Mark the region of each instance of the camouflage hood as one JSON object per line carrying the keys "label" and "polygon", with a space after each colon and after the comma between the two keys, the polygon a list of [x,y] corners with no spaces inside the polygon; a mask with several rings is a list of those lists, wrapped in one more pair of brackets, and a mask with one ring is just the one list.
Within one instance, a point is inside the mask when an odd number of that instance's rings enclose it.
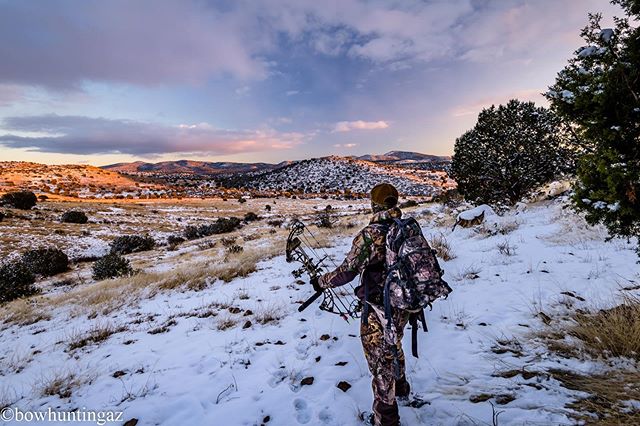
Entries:
{"label": "camouflage hood", "polygon": [[369,224],[374,224],[379,223],[386,222],[390,221],[394,219],[399,219],[403,216],[401,210],[397,207],[393,207],[393,208],[376,213],[372,217]]}

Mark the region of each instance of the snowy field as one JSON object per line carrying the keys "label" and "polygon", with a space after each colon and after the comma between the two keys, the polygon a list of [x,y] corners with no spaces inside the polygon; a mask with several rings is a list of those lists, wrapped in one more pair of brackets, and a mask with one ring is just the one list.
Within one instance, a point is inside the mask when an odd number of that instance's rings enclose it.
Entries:
{"label": "snowy field", "polygon": [[[298,284],[290,272],[300,265],[287,264],[283,255],[259,263],[258,271],[227,283],[218,281],[199,291],[168,291],[104,314],[76,316],[63,306],[52,308],[51,319],[24,326],[5,324],[0,332],[0,401],[23,410],[123,410],[123,420],[138,419],[138,425],[359,425],[359,413],[371,409],[370,379],[359,340],[359,324],[318,310],[316,304],[299,314],[296,306],[312,294],[311,286]],[[565,405],[579,395],[563,387],[546,372],[554,367],[586,372],[606,370],[605,364],[561,358],[548,352],[535,333],[546,326],[541,318],[579,307],[610,303],[621,295],[622,288],[640,280],[634,245],[621,240],[603,241],[606,235],[601,229],[588,227],[559,200],[521,206],[500,217],[490,215],[481,227],[451,230],[451,213],[438,204],[414,210],[427,236],[443,234],[451,247],[453,259],[440,262],[454,291],[447,301],[438,301],[427,315],[429,333],[418,332],[420,360],[410,357],[410,332],[405,338],[408,376],[414,390],[431,402],[420,408],[400,407],[403,425],[492,425],[495,410],[500,425],[551,425],[575,423]],[[328,251],[339,262],[350,247],[350,239],[340,238]],[[82,336],[95,336],[101,329],[110,331],[104,341],[82,341]],[[351,385],[345,392],[336,386],[342,381]]]}

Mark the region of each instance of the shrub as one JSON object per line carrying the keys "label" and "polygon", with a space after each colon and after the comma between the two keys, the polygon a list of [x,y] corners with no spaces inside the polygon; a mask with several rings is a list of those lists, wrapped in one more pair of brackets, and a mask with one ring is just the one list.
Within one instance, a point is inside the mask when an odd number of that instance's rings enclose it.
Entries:
{"label": "shrub", "polygon": [[257,214],[252,212],[249,212],[245,214],[244,219],[245,222],[250,222],[259,220],[260,218]]}
{"label": "shrub", "polygon": [[272,208],[271,205],[267,204],[266,206],[265,204],[265,210],[269,212],[273,209]]}
{"label": "shrub", "polygon": [[132,275],[133,271],[128,260],[122,256],[116,253],[110,253],[94,262],[92,275],[93,279],[97,281],[110,278]]}
{"label": "shrub", "polygon": [[513,205],[537,187],[555,178],[563,172],[570,170],[572,163],[572,154],[567,148],[567,139],[561,130],[560,119],[550,111],[542,107],[536,107],[534,103],[511,100],[506,104],[481,110],[476,126],[456,139],[452,166],[452,174],[458,185],[457,189],[466,199],[478,203],[494,204],[504,202]]}
{"label": "shrub", "polygon": [[331,217],[328,213],[325,212],[320,214],[319,213],[316,224],[319,228],[332,228],[333,226],[333,222]]}
{"label": "shrub", "polygon": [[182,237],[177,235],[170,235],[167,239],[167,244],[168,244],[170,248],[174,248],[179,245],[182,244],[185,240],[186,239]]}
{"label": "shrub", "polygon": [[3,203],[18,209],[28,210],[37,204],[37,199],[34,193],[30,191],[16,191],[3,194],[1,199]]}
{"label": "shrub", "polygon": [[219,218],[213,223],[205,225],[195,226],[189,226],[185,228],[184,235],[188,240],[191,240],[217,234],[228,233],[233,231],[239,227],[241,223],[240,219],[235,217],[229,218]]}
{"label": "shrub", "polygon": [[110,248],[111,253],[122,254],[126,254],[150,250],[155,246],[155,242],[153,238],[149,236],[130,235],[120,236],[111,241]]}
{"label": "shrub", "polygon": [[63,223],[67,223],[84,224],[88,222],[88,217],[84,212],[76,210],[71,210],[66,212],[62,214],[61,220]]}
{"label": "shrub", "polygon": [[34,274],[46,276],[52,276],[68,270],[69,266],[69,260],[67,255],[62,251],[56,248],[42,248],[40,249],[30,250],[24,253],[22,257],[22,261],[29,270]]}
{"label": "shrub", "polygon": [[0,303],[7,302],[18,298],[32,295],[36,293],[37,289],[33,285],[35,281],[35,277],[26,265],[21,261],[16,261],[12,262],[7,262],[0,264]]}
{"label": "shrub", "polygon": [[239,199],[238,197],[238,202],[242,204],[242,203],[246,203],[247,200],[245,198],[241,197]]}

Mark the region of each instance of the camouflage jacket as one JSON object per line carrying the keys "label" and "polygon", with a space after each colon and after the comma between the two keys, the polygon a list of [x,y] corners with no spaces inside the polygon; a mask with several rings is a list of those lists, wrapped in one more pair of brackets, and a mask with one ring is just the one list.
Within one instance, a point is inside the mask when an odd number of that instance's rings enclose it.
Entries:
{"label": "camouflage jacket", "polygon": [[400,218],[402,214],[399,208],[394,208],[374,214],[370,221],[369,225],[360,231],[353,241],[351,249],[342,264],[338,266],[335,270],[323,275],[319,279],[320,287],[329,288],[345,285],[362,273],[361,283],[356,289],[356,295],[363,301],[365,297],[365,287],[368,294],[367,301],[381,305],[383,286],[385,278],[386,236],[393,218]]}

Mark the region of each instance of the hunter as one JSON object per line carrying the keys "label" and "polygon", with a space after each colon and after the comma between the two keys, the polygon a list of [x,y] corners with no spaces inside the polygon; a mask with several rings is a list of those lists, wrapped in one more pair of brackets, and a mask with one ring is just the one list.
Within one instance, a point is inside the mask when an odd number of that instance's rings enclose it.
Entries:
{"label": "hunter", "polygon": [[[395,309],[391,315],[396,329],[395,342],[395,349],[385,341],[383,320],[378,314],[383,305],[383,288],[386,276],[386,237],[391,224],[403,215],[397,206],[399,194],[396,188],[389,183],[382,183],[372,189],[370,195],[373,214],[369,224],[358,233],[344,262],[333,271],[311,280],[316,291],[345,285],[361,274],[360,284],[355,290],[357,295],[364,305],[361,326],[361,341],[369,369],[372,375],[373,403],[373,414],[371,419],[366,419],[376,425],[392,426],[399,425],[399,416],[397,398],[409,399],[410,387],[405,375],[405,360],[401,342],[404,328],[409,320],[409,312]],[[374,309],[368,309],[367,303],[371,304]]]}

